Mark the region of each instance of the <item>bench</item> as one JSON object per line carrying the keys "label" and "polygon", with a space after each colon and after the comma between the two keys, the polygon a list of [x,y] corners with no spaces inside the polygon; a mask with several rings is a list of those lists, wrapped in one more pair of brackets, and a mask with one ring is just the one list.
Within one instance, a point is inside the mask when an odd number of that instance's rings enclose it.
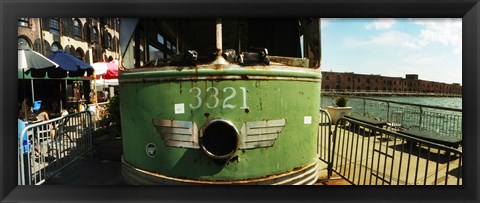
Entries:
{"label": "bench", "polygon": [[[444,145],[450,147],[458,148],[462,141],[462,137],[446,136],[442,136],[432,132],[426,131],[415,128],[413,129],[404,130],[396,131],[399,133],[431,142]],[[409,141],[407,141],[408,147],[409,145]],[[413,144],[416,145],[416,143]]]}
{"label": "bench", "polygon": [[[381,121],[377,120],[362,116],[354,115],[347,115],[344,117],[348,118],[353,119],[353,120],[362,122],[367,124],[381,128],[382,128],[387,125],[387,122],[385,121]],[[375,131],[373,130],[372,134],[376,135],[375,134]],[[356,129],[356,126],[354,126],[354,129]]]}

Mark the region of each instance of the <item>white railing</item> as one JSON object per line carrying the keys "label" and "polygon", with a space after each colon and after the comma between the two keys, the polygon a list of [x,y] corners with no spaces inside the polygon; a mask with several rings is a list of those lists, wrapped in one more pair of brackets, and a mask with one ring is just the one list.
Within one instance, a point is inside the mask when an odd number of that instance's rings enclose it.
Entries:
{"label": "white railing", "polygon": [[[61,117],[37,123],[27,125],[21,132],[18,144],[18,185],[38,185],[42,184],[49,178],[53,176],[78,159],[91,151],[92,147],[92,127],[93,129],[91,114],[87,111],[71,114]],[[26,138],[29,143],[21,143]]]}

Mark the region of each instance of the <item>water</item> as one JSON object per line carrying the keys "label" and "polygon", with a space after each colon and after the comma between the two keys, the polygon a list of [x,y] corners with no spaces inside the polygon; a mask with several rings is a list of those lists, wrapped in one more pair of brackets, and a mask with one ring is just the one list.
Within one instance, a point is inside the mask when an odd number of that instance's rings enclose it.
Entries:
{"label": "water", "polygon": [[[386,100],[400,102],[408,103],[425,105],[432,106],[445,107],[449,108],[462,109],[462,98],[440,97],[413,97],[415,96],[401,97],[397,96],[391,97],[380,97],[376,96],[378,97],[364,97],[367,98]],[[322,107],[322,108],[326,108],[326,106],[332,105],[333,100],[332,97],[324,96],[323,95],[321,99]]]}

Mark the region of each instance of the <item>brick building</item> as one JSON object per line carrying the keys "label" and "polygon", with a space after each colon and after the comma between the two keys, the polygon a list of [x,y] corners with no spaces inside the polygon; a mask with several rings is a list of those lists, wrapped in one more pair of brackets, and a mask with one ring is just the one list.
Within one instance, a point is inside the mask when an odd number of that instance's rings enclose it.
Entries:
{"label": "brick building", "polygon": [[338,73],[340,72],[322,72],[322,90],[327,91],[335,90],[336,91],[342,91],[357,92],[361,91],[409,93],[429,93],[446,94],[461,95],[462,91],[461,85],[457,83],[449,84],[438,82],[422,80],[418,79],[418,75],[414,74],[406,74],[405,78],[397,77],[391,77],[376,75],[356,74],[352,72]]}
{"label": "brick building", "polygon": [[[89,64],[102,61],[111,61],[120,58],[119,34],[120,26],[120,18],[18,18],[18,34],[17,39],[19,48],[23,48],[27,47],[45,56],[49,56],[58,50],[63,50],[67,53],[72,55]],[[73,104],[70,99],[74,96],[74,87],[79,86],[80,91],[80,95],[88,101],[92,86],[89,79],[85,78],[67,79],[62,80],[49,78],[35,79],[31,81],[32,85],[27,85],[23,79],[26,75],[18,76],[19,81],[18,85],[18,101],[22,101],[25,98],[39,100],[43,100],[43,103],[48,103],[54,100],[60,100],[60,107],[68,107]]]}
{"label": "brick building", "polygon": [[119,58],[119,36],[120,18],[18,18],[18,42],[19,46],[26,46],[46,56],[47,56],[58,50],[63,50],[90,64],[100,61],[107,61]]}

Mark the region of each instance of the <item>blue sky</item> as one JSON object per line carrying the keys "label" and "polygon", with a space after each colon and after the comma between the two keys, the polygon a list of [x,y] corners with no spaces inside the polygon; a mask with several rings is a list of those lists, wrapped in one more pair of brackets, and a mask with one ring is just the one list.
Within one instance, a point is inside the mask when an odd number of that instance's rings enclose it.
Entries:
{"label": "blue sky", "polygon": [[378,18],[358,19],[343,19],[321,18],[322,46],[322,71],[345,72],[353,72],[361,74],[379,74],[384,76],[403,77],[407,74],[419,74],[419,79],[449,83],[462,83],[462,18],[450,19],[409,19],[405,18],[397,19]]}

